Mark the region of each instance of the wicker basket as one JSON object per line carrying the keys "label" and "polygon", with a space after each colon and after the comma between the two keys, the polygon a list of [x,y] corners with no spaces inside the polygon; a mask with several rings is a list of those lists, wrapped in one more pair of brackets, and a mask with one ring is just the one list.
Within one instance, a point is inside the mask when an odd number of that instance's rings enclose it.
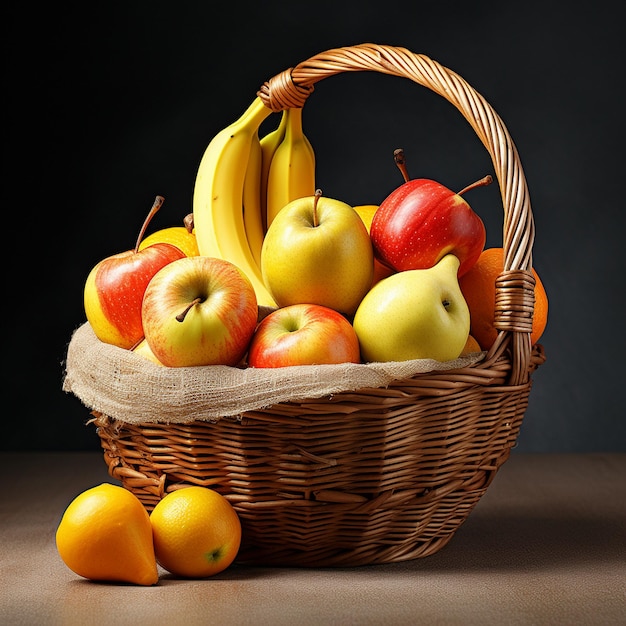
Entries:
{"label": "wicker basket", "polygon": [[110,475],[137,495],[149,511],[170,490],[192,484],[209,486],[224,494],[236,508],[244,529],[238,563],[308,567],[354,566],[408,560],[431,555],[443,547],[471,512],[514,447],[527,405],[533,372],[545,359],[541,345],[530,346],[533,309],[532,249],[534,228],[527,187],[517,151],[502,121],[486,101],[458,75],[426,57],[401,48],[368,44],[325,51],[272,78],[257,93],[273,112],[289,107],[302,107],[317,81],[342,72],[373,71],[407,78],[434,91],[454,105],[468,121],[492,157],[504,207],[503,246],[505,250],[505,268],[497,282],[496,323],[500,332],[494,345],[481,360],[465,368],[423,373],[376,388],[367,388],[299,402],[280,402],[268,408],[246,411],[235,419],[197,420],[187,424],[129,423],[94,411],[92,423],[97,427]]}

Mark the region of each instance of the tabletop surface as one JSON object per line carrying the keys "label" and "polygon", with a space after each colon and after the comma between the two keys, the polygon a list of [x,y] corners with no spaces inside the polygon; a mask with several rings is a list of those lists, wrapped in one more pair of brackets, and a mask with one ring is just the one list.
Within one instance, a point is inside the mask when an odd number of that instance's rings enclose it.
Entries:
{"label": "tabletop surface", "polygon": [[473,511],[448,544],[434,555],[402,563],[351,568],[312,569],[234,566],[206,580],[180,580],[161,570],[159,584],[149,587],[91,582],[76,575],[63,564],[55,548],[55,531],[63,511],[78,493],[102,482],[112,482],[100,452],[40,453],[0,452],[0,465],[3,487],[0,503],[0,625],[159,624],[281,625],[320,624],[396,624],[601,625],[626,624],[626,454],[517,454],[513,452]]}

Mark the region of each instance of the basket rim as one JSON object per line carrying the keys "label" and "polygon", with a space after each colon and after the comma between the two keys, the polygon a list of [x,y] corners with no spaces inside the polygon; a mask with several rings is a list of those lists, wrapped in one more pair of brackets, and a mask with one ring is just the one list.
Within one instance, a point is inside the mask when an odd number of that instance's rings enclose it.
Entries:
{"label": "basket rim", "polygon": [[[230,417],[238,418],[247,411],[263,410],[281,403],[313,401],[364,389],[378,389],[419,376],[449,376],[452,372],[466,373],[484,361],[486,352],[470,353],[452,361],[442,362],[426,359],[401,362],[371,363],[350,363],[272,368],[240,368],[222,365],[170,368],[161,367],[128,350],[100,341],[86,321],[74,331],[68,346],[62,390],[76,396],[90,409],[127,423],[189,423],[195,421],[212,421]],[[245,401],[235,390],[246,388]],[[202,389],[202,396],[193,393],[190,389]]]}

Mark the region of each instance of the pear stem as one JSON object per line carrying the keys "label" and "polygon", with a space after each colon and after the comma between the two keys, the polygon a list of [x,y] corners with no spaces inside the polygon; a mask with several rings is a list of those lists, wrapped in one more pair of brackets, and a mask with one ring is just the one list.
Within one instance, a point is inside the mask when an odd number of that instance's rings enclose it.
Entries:
{"label": "pear stem", "polygon": [[317,207],[319,199],[322,195],[322,190],[318,188],[315,192],[314,198],[313,211],[313,226],[316,227],[318,226]]}
{"label": "pear stem", "polygon": [[183,312],[182,312],[176,316],[176,320],[179,322],[183,322],[185,320],[186,316],[193,306],[200,303],[203,300],[199,297],[197,297],[185,308]]}
{"label": "pear stem", "polygon": [[488,185],[492,183],[493,179],[491,175],[488,175],[470,185],[469,185],[457,193],[457,195],[462,195],[466,192],[478,187]]}
{"label": "pear stem", "polygon": [[151,220],[161,207],[165,199],[161,196],[157,195],[153,204],[150,211],[145,219],[137,239],[134,251],[136,253],[138,252],[140,244],[142,240],[146,230]]}
{"label": "pear stem", "polygon": [[406,161],[403,149],[399,148],[394,151],[393,155],[395,163],[401,172],[403,176],[405,182],[408,182],[410,179],[406,165]]}

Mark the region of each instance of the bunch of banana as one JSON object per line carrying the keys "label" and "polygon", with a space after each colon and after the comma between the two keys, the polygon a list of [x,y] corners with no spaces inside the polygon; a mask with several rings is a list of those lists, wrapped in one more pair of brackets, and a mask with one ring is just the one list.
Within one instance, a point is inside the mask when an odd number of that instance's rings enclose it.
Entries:
{"label": "bunch of banana", "polygon": [[265,232],[278,211],[290,201],[302,196],[313,196],[315,192],[315,157],[313,149],[302,128],[302,109],[287,109],[282,112],[279,127],[260,138],[259,127],[272,112],[258,96],[241,117],[218,133],[210,142],[202,158],[198,169],[193,196],[193,222],[200,255],[222,258],[236,264],[251,280],[260,306],[275,307],[276,303],[264,284],[260,267],[260,258]]}
{"label": "bunch of banana", "polygon": [[289,115],[289,109],[282,111],[280,122],[276,129],[263,136],[260,141],[262,157],[261,168],[261,204],[262,220],[265,233],[267,230],[267,193],[269,172],[273,156],[284,138]]}
{"label": "bunch of banana", "polygon": [[246,237],[257,266],[260,267],[261,251],[265,230],[263,215],[261,183],[262,179],[262,149],[258,132],[253,135],[247,167],[244,180],[242,201],[243,215]]}
{"label": "bunch of banana", "polygon": [[303,132],[302,121],[302,108],[291,108],[284,111],[286,118],[284,137],[277,147],[270,161],[267,179],[267,193],[266,220],[268,228],[277,214],[286,204],[297,198],[314,195],[316,190],[315,179],[315,155],[311,143]]}
{"label": "bunch of banana", "polygon": [[[258,128],[272,111],[257,97],[240,118],[216,134],[207,147],[199,165],[193,195],[193,222],[200,255],[222,258],[236,264],[253,283],[259,306],[276,307],[275,302],[263,282],[259,266],[249,244],[244,217],[244,188],[250,161],[253,152],[252,146],[258,144]],[[248,189],[246,197],[252,195]]]}

